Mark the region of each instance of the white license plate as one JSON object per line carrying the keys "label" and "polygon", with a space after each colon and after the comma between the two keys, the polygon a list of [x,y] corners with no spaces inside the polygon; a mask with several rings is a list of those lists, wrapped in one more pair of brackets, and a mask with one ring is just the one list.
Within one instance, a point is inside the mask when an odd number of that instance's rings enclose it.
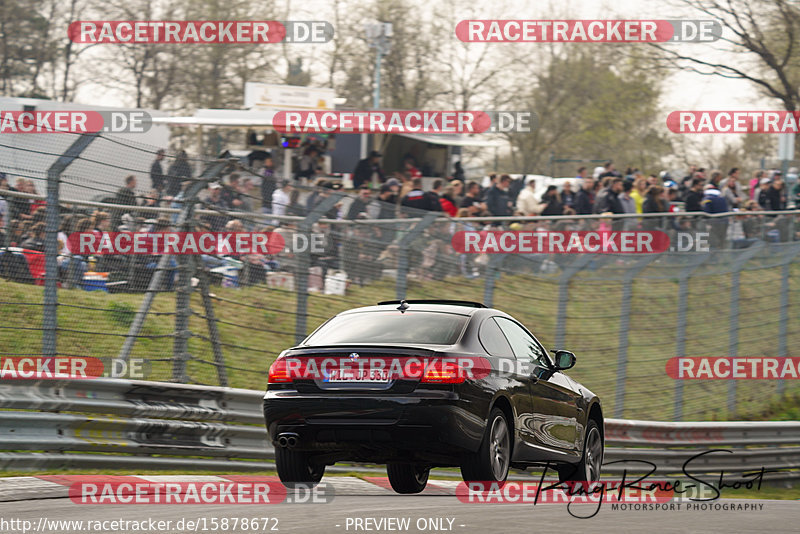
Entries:
{"label": "white license plate", "polygon": [[331,370],[324,378],[323,382],[340,383],[344,382],[367,383],[387,383],[390,381],[388,371],[384,370]]}

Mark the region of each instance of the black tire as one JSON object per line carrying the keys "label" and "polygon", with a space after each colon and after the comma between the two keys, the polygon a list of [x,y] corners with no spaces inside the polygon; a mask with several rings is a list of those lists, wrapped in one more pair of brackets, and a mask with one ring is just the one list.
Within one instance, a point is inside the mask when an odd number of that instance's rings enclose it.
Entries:
{"label": "black tire", "polygon": [[475,481],[502,482],[507,478],[511,457],[511,448],[512,438],[509,425],[505,415],[500,409],[495,408],[491,411],[483,439],[477,452],[470,455],[461,465],[462,478],[466,481]]}
{"label": "black tire", "polygon": [[293,487],[299,485],[315,485],[320,482],[324,474],[325,468],[324,464],[313,463],[307,453],[281,447],[276,447],[275,452],[275,459],[278,475],[282,483],[287,487]]}
{"label": "black tire", "polygon": [[580,481],[593,482],[600,479],[600,472],[602,465],[604,453],[604,445],[601,433],[597,424],[594,420],[589,420],[586,429],[583,452],[580,463],[573,465],[565,465],[558,468],[559,478],[560,482],[573,481]]}
{"label": "black tire", "polygon": [[391,485],[395,492],[402,494],[415,494],[423,491],[427,483],[430,471],[430,467],[411,464],[397,463],[389,463],[387,466],[387,474]]}

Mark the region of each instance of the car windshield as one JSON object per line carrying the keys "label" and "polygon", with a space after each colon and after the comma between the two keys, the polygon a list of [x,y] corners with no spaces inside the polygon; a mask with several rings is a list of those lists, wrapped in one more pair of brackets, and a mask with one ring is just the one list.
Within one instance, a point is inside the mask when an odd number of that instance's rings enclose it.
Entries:
{"label": "car windshield", "polygon": [[324,325],[307,339],[304,345],[325,345],[355,343],[412,343],[450,345],[455,344],[469,316],[450,313],[427,311],[408,311],[404,313],[393,311],[376,311],[352,313],[336,316]]}

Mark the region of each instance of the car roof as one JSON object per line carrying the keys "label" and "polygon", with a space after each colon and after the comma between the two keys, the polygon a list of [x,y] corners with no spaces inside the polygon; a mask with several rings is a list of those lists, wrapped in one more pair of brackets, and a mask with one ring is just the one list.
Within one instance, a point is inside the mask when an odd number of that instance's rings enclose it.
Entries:
{"label": "car roof", "polygon": [[[450,301],[444,300],[432,301],[421,301],[409,300],[405,302],[408,304],[407,311],[432,311],[450,313],[464,315],[472,315],[477,312],[489,310],[483,304],[464,301]],[[380,311],[399,310],[399,301],[385,301],[374,306],[368,306],[351,309],[341,313]]]}

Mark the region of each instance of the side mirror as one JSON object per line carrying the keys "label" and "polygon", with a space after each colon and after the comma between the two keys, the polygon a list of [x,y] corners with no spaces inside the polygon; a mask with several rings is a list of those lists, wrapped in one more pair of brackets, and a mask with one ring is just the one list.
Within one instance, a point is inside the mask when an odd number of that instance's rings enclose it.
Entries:
{"label": "side mirror", "polygon": [[556,370],[566,370],[571,368],[575,365],[576,361],[576,356],[572,352],[565,350],[554,350],[555,360],[555,366]]}

